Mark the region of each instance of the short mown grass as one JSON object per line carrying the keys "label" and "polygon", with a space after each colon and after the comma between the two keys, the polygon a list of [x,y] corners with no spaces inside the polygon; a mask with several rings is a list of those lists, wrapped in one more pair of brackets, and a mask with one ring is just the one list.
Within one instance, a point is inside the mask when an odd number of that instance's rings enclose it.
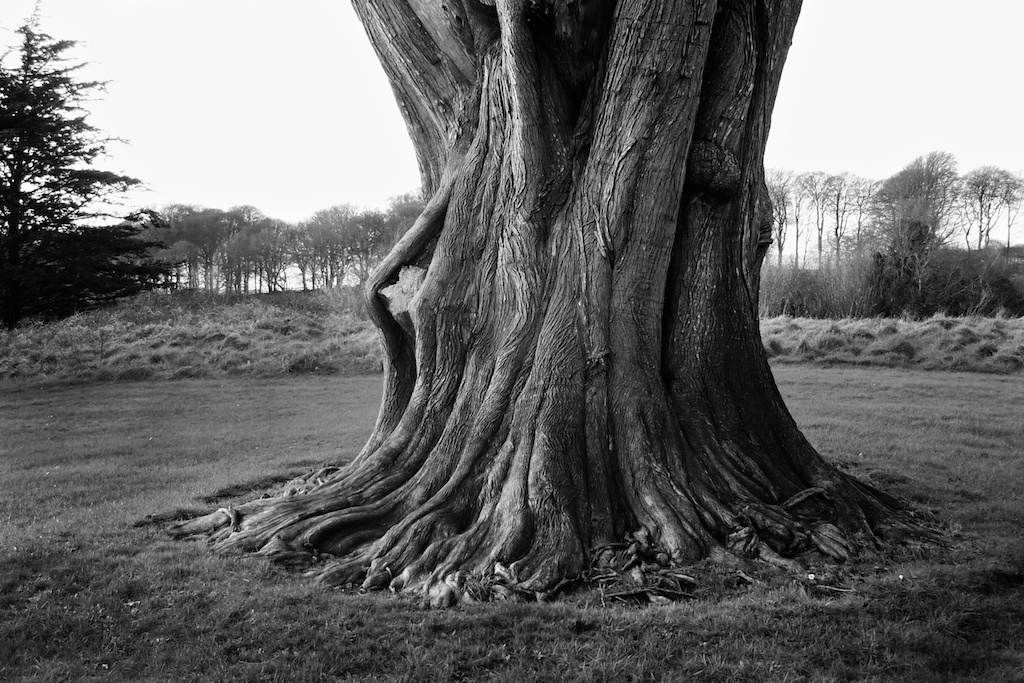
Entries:
{"label": "short mown grass", "polygon": [[322,376],[88,383],[0,381],[0,680],[433,681],[460,680],[515,681],[1014,681],[1024,672],[1024,422],[1020,418],[1024,387],[1018,378],[973,374],[785,365],[775,368],[781,389],[802,428],[827,457],[876,485],[911,501],[928,524],[943,530],[947,545],[914,545],[869,552],[847,567],[808,566],[815,579],[755,567],[739,572],[703,565],[690,568],[700,584],[692,599],[666,606],[640,608],[609,603],[595,590],[571,592],[554,604],[486,603],[433,612],[408,598],[329,591],[254,557],[214,555],[201,541],[171,542],[160,520],[251,496],[298,471],[350,458],[361,446],[375,417],[381,377]]}

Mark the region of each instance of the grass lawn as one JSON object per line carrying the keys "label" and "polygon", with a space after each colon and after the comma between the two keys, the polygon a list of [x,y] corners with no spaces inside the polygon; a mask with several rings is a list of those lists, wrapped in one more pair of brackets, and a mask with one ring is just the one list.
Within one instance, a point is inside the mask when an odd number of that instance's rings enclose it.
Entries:
{"label": "grass lawn", "polygon": [[913,546],[865,556],[850,567],[808,567],[815,579],[755,567],[741,574],[703,565],[691,569],[701,585],[692,600],[661,607],[602,606],[597,591],[570,594],[557,604],[488,603],[433,612],[406,598],[328,591],[252,557],[214,556],[198,541],[169,541],[159,524],[132,525],[149,514],[209,508],[327,461],[349,459],[362,444],[375,418],[381,378],[318,376],[67,384],[0,383],[0,680],[405,681],[485,680],[504,681],[698,680],[703,681],[1024,681],[1024,385],[1017,376],[783,365],[775,368],[780,387],[798,421],[824,455],[882,488],[901,496],[945,529],[949,546]]}

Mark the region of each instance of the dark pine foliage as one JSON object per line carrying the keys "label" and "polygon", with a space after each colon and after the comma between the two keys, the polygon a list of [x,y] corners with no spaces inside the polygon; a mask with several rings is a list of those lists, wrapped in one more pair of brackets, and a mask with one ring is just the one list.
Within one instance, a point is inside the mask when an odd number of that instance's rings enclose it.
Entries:
{"label": "dark pine foliage", "polygon": [[63,231],[49,233],[26,250],[26,264],[21,269],[22,298],[20,304],[23,317],[60,318],[162,285],[169,275],[170,264],[150,258],[152,250],[162,245],[145,239],[139,234],[142,229],[138,224],[127,222],[118,225],[99,228],[76,226]]}
{"label": "dark pine foliage", "polygon": [[139,182],[134,178],[94,168],[93,164],[111,140],[88,123],[83,105],[91,94],[103,87],[103,83],[78,79],[81,64],[70,64],[64,56],[76,43],[54,39],[39,30],[35,19],[16,30],[22,40],[0,60],[0,322],[10,329],[31,315],[60,315],[120,295],[133,293],[156,283],[155,266],[145,255],[152,245],[134,238],[139,228],[128,223],[119,226],[84,228],[84,223],[108,215],[93,207]]}

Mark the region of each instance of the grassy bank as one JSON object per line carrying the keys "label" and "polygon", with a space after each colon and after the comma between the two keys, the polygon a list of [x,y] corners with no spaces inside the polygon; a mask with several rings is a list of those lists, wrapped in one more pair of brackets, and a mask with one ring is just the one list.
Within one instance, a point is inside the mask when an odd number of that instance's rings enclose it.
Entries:
{"label": "grassy bank", "polygon": [[666,680],[735,681],[1012,681],[1024,670],[1024,462],[1022,458],[1024,388],[1017,377],[783,366],[776,368],[780,386],[799,423],[826,456],[888,491],[910,500],[946,532],[950,546],[917,546],[866,556],[850,567],[807,567],[816,579],[750,568],[741,575],[702,565],[692,569],[700,585],[691,601],[646,609],[602,603],[599,592],[571,593],[559,604],[488,603],[435,613],[399,597],[326,591],[255,558],[214,556],[199,542],[170,542],[146,514],[220,506],[306,468],[351,457],[368,433],[379,397],[380,377],[302,377],[189,379],[178,382],[0,384],[0,488],[0,680],[434,681],[447,680],[535,681]]}
{"label": "grassy bank", "polygon": [[[379,371],[381,360],[377,334],[362,314],[357,294],[349,292],[284,293],[243,298],[184,293],[144,295],[109,309],[87,313],[54,323],[27,325],[13,332],[0,331],[0,378],[30,377],[51,379],[112,380],[166,379],[239,376],[276,377],[292,374],[355,375]],[[1008,374],[1024,371],[1024,319],[935,317],[927,320],[871,319],[824,320],[782,317],[762,321],[762,338],[769,355],[779,363],[842,364],[984,372]]]}
{"label": "grassy bank", "polygon": [[777,362],[835,365],[840,364],[979,372],[1006,374],[1024,371],[1024,318],[956,318],[937,316],[921,321],[882,318],[829,320],[782,317],[762,320],[762,339],[769,356]]}
{"label": "grassy bank", "polygon": [[183,293],[174,294],[150,293],[110,308],[81,314],[57,322],[26,325],[13,332],[0,331],[0,378],[27,377],[54,379],[127,380],[241,376],[263,377],[296,374],[364,374],[381,370],[379,343],[376,332],[358,313],[357,297],[351,292],[316,292],[238,297]]}

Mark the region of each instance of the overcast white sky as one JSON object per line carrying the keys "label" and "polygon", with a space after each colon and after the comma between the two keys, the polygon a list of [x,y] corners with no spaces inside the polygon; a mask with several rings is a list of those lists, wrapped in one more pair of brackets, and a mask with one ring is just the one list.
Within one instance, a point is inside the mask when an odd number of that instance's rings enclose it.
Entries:
{"label": "overcast white sky", "polygon": [[[144,179],[150,191],[134,199],[141,205],[160,206],[174,201],[220,208],[252,203],[271,216],[295,222],[338,202],[381,207],[388,197],[415,189],[420,182],[412,148],[384,75],[347,0],[43,0],[43,29],[55,37],[81,41],[71,57],[91,63],[89,76],[111,82],[103,99],[92,105],[92,123],[131,143],[113,146],[105,167]],[[1023,0],[805,0],[774,116],[766,163],[794,170],[847,171],[883,179],[930,150],[950,151],[959,158],[961,171],[988,164],[1024,171],[1024,131],[1021,102]],[[1,0],[0,44],[10,45],[16,37],[10,32],[31,14],[35,0]]]}

